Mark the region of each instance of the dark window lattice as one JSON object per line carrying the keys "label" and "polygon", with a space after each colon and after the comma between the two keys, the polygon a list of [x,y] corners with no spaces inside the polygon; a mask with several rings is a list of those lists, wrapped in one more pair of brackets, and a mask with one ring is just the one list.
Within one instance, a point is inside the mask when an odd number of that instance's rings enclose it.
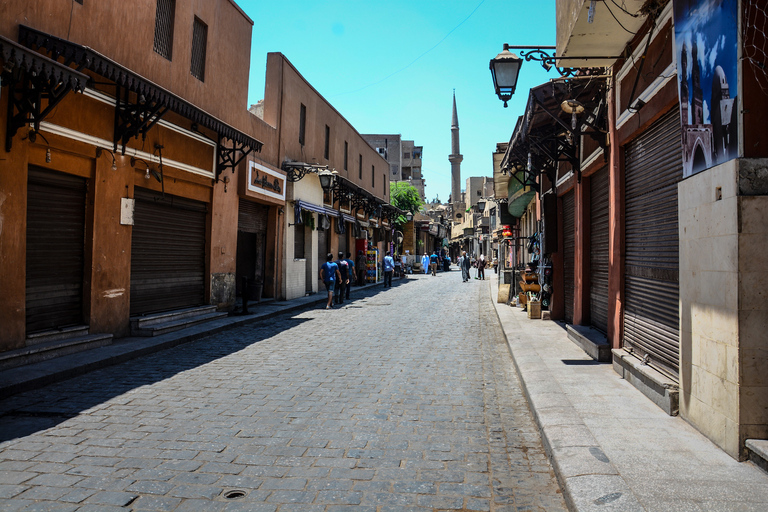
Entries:
{"label": "dark window lattice", "polygon": [[172,49],[175,6],[175,0],[157,0],[155,28],[154,43],[154,51],[170,61],[172,58]]}
{"label": "dark window lattice", "polygon": [[204,81],[205,77],[206,50],[207,44],[207,25],[195,17],[193,28],[192,52],[191,69],[191,74],[201,81]]}

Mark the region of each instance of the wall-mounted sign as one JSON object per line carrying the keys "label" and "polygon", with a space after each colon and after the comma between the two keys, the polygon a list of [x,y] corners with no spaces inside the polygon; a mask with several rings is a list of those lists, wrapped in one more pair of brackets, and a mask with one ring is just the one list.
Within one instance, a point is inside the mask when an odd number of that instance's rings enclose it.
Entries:
{"label": "wall-mounted sign", "polygon": [[120,225],[134,225],[134,217],[135,199],[129,198],[121,198],[121,208]]}
{"label": "wall-mounted sign", "polygon": [[675,37],[678,67],[684,176],[685,177],[738,157],[738,97],[738,2],[717,0],[674,0]]}
{"label": "wall-mounted sign", "polygon": [[254,161],[248,161],[246,192],[249,195],[260,195],[284,202],[286,197],[285,186],[285,176],[278,171],[270,169]]}

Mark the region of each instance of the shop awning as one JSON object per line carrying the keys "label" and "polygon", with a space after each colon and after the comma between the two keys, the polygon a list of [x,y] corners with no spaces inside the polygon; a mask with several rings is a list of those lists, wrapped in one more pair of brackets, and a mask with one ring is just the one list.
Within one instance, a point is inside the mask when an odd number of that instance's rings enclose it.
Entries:
{"label": "shop awning", "polygon": [[27,47],[50,52],[56,59],[63,57],[67,65],[74,64],[81,69],[87,69],[113,81],[148,99],[153,99],[180,115],[198,124],[214,131],[221,136],[260,152],[262,146],[261,142],[234,128],[158,85],[104,56],[91,48],[74,43],[28,27],[19,25],[19,39],[21,44]]}
{"label": "shop awning", "polygon": [[32,71],[38,76],[42,76],[54,83],[62,83],[68,85],[73,91],[82,92],[85,88],[89,77],[83,73],[29,49],[3,36],[0,36],[0,54],[2,54],[5,71],[11,72],[15,66],[28,71]]}
{"label": "shop awning", "polygon": [[[40,130],[40,124],[70,91],[83,92],[89,79],[87,75],[12,41],[0,35],[0,54],[2,58],[2,67],[0,73],[2,77],[2,85],[9,85],[8,114],[6,124],[6,152],[11,150],[13,138],[19,129],[32,123],[35,134]],[[45,100],[45,109],[41,100]]]}
{"label": "shop awning", "polygon": [[[501,164],[501,169],[510,174],[509,196],[511,207],[513,194],[527,187],[542,183],[538,176],[545,175],[552,184],[556,183],[558,167],[561,162],[569,163],[574,170],[580,172],[579,144],[582,136],[593,136],[600,144],[605,144],[607,125],[606,77],[581,75],[574,77],[547,82],[530,90],[525,113],[519,117]],[[575,119],[572,113],[567,112],[571,105],[576,105],[580,110]]]}
{"label": "shop awning", "polygon": [[331,208],[319,205],[309,202],[301,200],[295,200],[295,207],[301,209],[317,213],[324,214],[332,216],[338,216],[338,212]]}
{"label": "shop awning", "polygon": [[[116,106],[123,121],[117,127],[115,135],[115,147],[121,141],[124,148],[126,141],[148,131],[168,109],[197,124],[213,131],[218,135],[219,157],[216,172],[217,179],[223,168],[235,168],[244,157],[252,151],[261,151],[263,143],[229,125],[167,90],[92,49],[25,26],[19,25],[19,41],[22,46],[39,51],[49,52],[55,61],[63,57],[66,67],[73,64],[79,69],[86,69],[117,83]],[[121,87],[136,94],[137,99],[133,102],[119,93]],[[233,147],[227,148],[221,143],[221,139],[228,139],[233,142]],[[130,119],[126,118],[133,112],[137,113]],[[242,152],[238,159],[234,152]]]}

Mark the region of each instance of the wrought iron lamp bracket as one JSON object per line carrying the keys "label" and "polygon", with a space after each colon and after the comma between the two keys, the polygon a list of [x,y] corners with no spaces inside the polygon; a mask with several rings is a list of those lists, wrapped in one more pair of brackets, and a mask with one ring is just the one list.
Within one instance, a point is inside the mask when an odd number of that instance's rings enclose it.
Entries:
{"label": "wrought iron lamp bracket", "polygon": [[[507,45],[511,49],[520,50],[520,57],[529,62],[532,61],[540,62],[547,71],[554,67],[561,77],[569,77],[574,76],[582,69],[592,67],[587,65],[579,67],[558,66],[558,61],[571,60],[587,61],[592,59],[605,60],[616,60],[621,57],[593,56],[568,56],[566,57],[558,56],[554,53],[556,46],[519,46]],[[605,66],[597,66],[601,69]]]}

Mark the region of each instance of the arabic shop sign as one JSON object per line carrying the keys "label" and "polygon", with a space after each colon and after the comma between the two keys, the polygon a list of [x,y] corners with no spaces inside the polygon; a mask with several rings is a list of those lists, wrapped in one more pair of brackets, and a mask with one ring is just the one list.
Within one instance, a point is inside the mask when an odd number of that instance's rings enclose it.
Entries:
{"label": "arabic shop sign", "polygon": [[285,202],[285,176],[279,172],[268,168],[254,161],[248,161],[247,181],[247,192],[254,193]]}

